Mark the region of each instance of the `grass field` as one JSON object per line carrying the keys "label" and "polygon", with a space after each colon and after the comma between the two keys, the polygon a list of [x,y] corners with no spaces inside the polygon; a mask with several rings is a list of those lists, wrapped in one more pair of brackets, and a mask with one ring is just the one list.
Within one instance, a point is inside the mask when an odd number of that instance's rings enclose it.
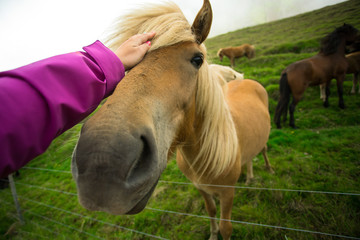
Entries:
{"label": "grass field", "polygon": [[[331,89],[330,107],[325,110],[319,97],[319,87],[314,87],[307,90],[303,100],[298,104],[295,114],[296,123],[299,128],[295,130],[285,126],[280,130],[276,129],[273,122],[268,147],[268,155],[276,174],[270,174],[265,170],[264,161],[260,155],[254,159],[254,171],[255,179],[248,188],[236,188],[232,219],[243,223],[233,223],[233,232],[232,239],[290,239],[294,240],[323,239],[347,239],[330,235],[340,235],[360,238],[360,95],[350,95],[352,76],[348,75],[344,87],[346,109],[340,110],[337,105],[338,100],[334,83]],[[90,212],[82,208],[77,200],[75,184],[70,173],[71,154],[76,143],[81,123],[56,139],[45,153],[31,162],[15,180],[20,202],[25,220],[24,226],[19,224],[9,188],[0,191],[0,239],[135,239],[153,239],[144,233],[169,239],[209,239],[209,220],[192,215],[207,216],[202,197],[192,185],[178,184],[173,182],[189,182],[178,169],[174,160],[169,163],[146,209],[142,213],[132,216],[115,216],[104,213]],[[353,0],[290,18],[240,30],[212,38],[206,41],[210,62],[226,65],[231,65],[227,58],[220,63],[215,54],[219,48],[247,43],[256,44],[256,56],[253,60],[239,59],[236,63],[236,70],[245,73],[245,77],[257,80],[266,88],[269,94],[269,108],[272,120],[278,97],[278,83],[281,71],[290,63],[316,54],[321,38],[345,22],[351,24],[360,29],[360,1]],[[245,187],[245,174],[239,180],[237,186]],[[56,173],[31,168],[57,169]],[[319,192],[289,191],[285,189],[317,191]],[[350,193],[356,194],[332,194],[327,192]],[[262,226],[247,224],[243,222],[268,225]],[[300,229],[319,233],[311,233],[292,229]],[[118,227],[118,226],[142,232],[140,233]]]}

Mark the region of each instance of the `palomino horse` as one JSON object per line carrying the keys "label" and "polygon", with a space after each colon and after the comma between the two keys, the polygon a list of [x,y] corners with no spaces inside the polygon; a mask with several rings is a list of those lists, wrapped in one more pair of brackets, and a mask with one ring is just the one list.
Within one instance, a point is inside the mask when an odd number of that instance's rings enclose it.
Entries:
{"label": "palomino horse", "polygon": [[221,65],[215,64],[211,64],[209,65],[210,71],[214,74],[218,74],[219,78],[222,78],[227,82],[234,80],[243,80],[244,78],[244,74],[238,72],[229,67]]}
{"label": "palomino horse", "polygon": [[234,67],[235,65],[235,59],[245,56],[249,59],[253,58],[255,55],[255,47],[252,45],[248,44],[244,44],[242,45],[237,47],[233,47],[223,48],[219,49],[217,55],[220,59],[221,62],[224,56],[228,57],[230,59],[231,63],[231,67]]}
{"label": "palomino horse", "polygon": [[[348,68],[347,69],[346,74],[353,74],[353,85],[351,91],[352,95],[356,93],[356,86],[359,82],[360,64],[360,52],[353,52],[355,53],[348,54],[346,55],[346,59],[348,64]],[[325,84],[321,84],[323,85],[320,85],[320,97],[324,102],[325,100]],[[359,86],[358,92],[360,95],[360,88]]]}
{"label": "palomino horse", "polygon": [[[202,43],[206,38],[210,30],[212,19],[211,5],[208,0],[204,0],[204,4],[191,27],[177,6],[171,3],[148,6],[132,13],[121,21],[117,30],[111,37],[110,48],[115,49],[133,34],[153,31],[157,33],[152,42],[152,46],[142,62],[129,71],[113,93],[95,114],[84,123],[72,160],[72,172],[77,185],[79,200],[86,209],[117,214],[136,214],[144,209],[168,161],[177,150],[179,167],[196,184],[234,185],[240,174],[241,166],[265,148],[270,129],[270,123],[266,91],[255,81],[231,81],[226,89],[227,94],[226,99],[218,78],[212,76],[209,66],[205,59],[206,50]],[[234,188],[206,187],[199,185],[201,191],[208,198],[212,193],[220,196],[221,212],[220,231],[224,239],[229,239],[232,231],[230,220]],[[211,211],[210,215],[215,216],[211,203],[207,199],[207,206]],[[217,229],[212,222],[212,238],[216,237]]]}
{"label": "palomino horse", "polygon": [[307,87],[319,85],[325,83],[326,85],[326,96],[324,106],[328,108],[328,99],[330,92],[330,83],[333,78],[335,78],[337,82],[338,93],[339,97],[339,107],[344,109],[343,92],[343,83],[348,64],[345,58],[345,46],[355,40],[358,33],[357,29],[350,25],[344,23],[344,25],[336,29],[322,40],[320,52],[316,55],[310,58],[293,63],[286,68],[282,73],[280,81],[280,98],[276,108],[275,116],[274,120],[278,128],[281,128],[281,115],[284,114],[284,122],[286,119],[288,107],[291,93],[293,97],[293,100],[289,107],[290,117],[289,125],[295,129],[294,114],[295,108]]}

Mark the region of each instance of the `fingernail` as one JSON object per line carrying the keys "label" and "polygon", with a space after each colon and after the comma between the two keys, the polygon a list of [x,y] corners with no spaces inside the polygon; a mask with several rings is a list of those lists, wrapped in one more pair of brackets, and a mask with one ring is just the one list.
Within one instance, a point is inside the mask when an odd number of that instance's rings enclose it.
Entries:
{"label": "fingernail", "polygon": [[151,46],[151,42],[149,41],[148,41],[145,43],[149,45],[147,46]]}

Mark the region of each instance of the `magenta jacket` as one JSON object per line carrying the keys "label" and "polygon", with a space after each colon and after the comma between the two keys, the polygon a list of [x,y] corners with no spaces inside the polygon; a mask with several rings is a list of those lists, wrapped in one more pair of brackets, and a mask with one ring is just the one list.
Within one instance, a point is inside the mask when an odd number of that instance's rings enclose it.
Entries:
{"label": "magenta jacket", "polygon": [[84,48],[85,52],[76,52],[52,57],[11,71],[0,72],[0,177],[4,177],[20,168],[47,149],[53,139],[78,123],[92,112],[104,98],[111,94],[120,80],[124,77],[125,71],[120,59],[100,42],[96,40],[94,44]]}

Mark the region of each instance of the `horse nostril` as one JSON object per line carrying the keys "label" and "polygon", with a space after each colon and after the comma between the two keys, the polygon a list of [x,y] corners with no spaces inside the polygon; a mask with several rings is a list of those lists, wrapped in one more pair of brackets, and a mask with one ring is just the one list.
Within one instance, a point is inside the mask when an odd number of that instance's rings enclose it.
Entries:
{"label": "horse nostril", "polygon": [[153,164],[151,160],[152,160],[152,156],[153,152],[151,148],[152,143],[150,143],[146,136],[142,135],[140,137],[142,147],[140,147],[141,151],[140,156],[138,159],[136,159],[132,166],[129,170],[127,177],[127,179],[131,181],[131,178],[138,176],[145,173],[149,169],[151,164]]}

